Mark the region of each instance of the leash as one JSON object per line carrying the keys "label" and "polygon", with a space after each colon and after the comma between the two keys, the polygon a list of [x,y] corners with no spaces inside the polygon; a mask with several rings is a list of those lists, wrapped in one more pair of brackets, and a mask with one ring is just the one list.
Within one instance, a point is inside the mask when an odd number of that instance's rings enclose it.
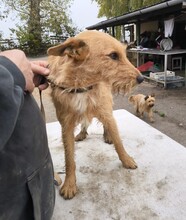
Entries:
{"label": "leash", "polygon": [[[46,116],[44,107],[42,97],[42,90],[39,89],[40,106],[40,111],[41,109],[42,116],[46,124]],[[59,173],[54,172],[54,185],[59,186],[62,184],[62,181],[59,175],[57,174]],[[46,82],[47,79],[45,77],[41,77],[40,84],[44,84],[42,83]]]}
{"label": "leash", "polygon": [[[40,105],[40,109],[44,120],[46,123],[46,118],[45,111],[42,98],[42,90],[38,89],[39,91]],[[40,80],[39,85],[44,84],[47,80],[45,77],[41,76],[40,75]]]}
{"label": "leash", "polygon": [[42,98],[42,90],[39,90],[40,106],[40,109],[44,120],[46,123],[46,118],[45,111]]}

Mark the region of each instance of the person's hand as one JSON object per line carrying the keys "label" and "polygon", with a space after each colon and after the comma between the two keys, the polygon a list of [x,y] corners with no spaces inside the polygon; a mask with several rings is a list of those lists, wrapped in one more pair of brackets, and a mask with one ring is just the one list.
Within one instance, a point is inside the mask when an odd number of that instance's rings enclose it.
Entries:
{"label": "person's hand", "polygon": [[9,50],[1,52],[0,55],[7,57],[10,60],[18,67],[23,74],[24,77],[26,82],[25,90],[31,92],[32,92],[35,87],[33,80],[34,75],[32,70],[31,68],[31,64],[27,58],[24,52],[20,50],[15,49],[13,50]]}
{"label": "person's hand", "polygon": [[49,69],[47,68],[48,64],[48,62],[43,60],[38,60],[40,61],[31,61],[31,68],[34,74],[34,76],[33,81],[35,86],[39,88],[39,90],[43,90],[47,88],[48,87],[48,83],[46,78],[44,77],[47,77],[49,73]]}
{"label": "person's hand", "polygon": [[35,87],[37,87],[41,90],[45,89],[49,86],[45,77],[48,76],[49,72],[49,70],[47,67],[48,63],[45,61],[29,61],[26,56],[24,52],[20,50],[15,49],[13,50],[9,50],[1,52],[0,55],[4,56],[11,60],[20,70],[22,73],[24,77],[26,82],[25,91],[33,92],[31,91],[33,91]]}

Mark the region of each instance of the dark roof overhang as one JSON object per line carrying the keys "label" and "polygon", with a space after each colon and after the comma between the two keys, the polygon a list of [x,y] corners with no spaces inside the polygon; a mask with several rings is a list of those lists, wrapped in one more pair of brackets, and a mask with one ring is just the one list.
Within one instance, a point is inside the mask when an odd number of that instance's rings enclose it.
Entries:
{"label": "dark roof overhang", "polygon": [[186,0],[168,0],[161,3],[156,4],[152,6],[140,9],[130,13],[127,13],[123,15],[115,17],[112,18],[98,23],[94,25],[87,27],[86,29],[90,30],[97,29],[97,30],[102,29],[107,29],[105,28],[110,27],[117,26],[127,24],[136,23],[141,22],[139,23],[155,20],[160,20],[169,16],[172,15],[178,16],[182,13],[186,12]]}

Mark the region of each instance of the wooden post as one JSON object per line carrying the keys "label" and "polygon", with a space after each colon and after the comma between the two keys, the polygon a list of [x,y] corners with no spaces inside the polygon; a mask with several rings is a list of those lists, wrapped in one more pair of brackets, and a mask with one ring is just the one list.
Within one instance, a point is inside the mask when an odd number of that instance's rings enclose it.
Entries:
{"label": "wooden post", "polygon": [[136,42],[138,46],[140,43],[140,22],[137,22],[136,25],[136,38],[137,42]]}
{"label": "wooden post", "polygon": [[112,36],[115,37],[115,26],[112,26]]}

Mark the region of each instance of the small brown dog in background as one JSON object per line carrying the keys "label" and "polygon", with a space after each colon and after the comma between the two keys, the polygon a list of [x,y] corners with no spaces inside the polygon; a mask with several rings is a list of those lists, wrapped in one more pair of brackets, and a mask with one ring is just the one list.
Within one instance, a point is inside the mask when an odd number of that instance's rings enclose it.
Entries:
{"label": "small brown dog in background", "polygon": [[[127,59],[124,45],[109,35],[98,31],[85,31],[74,37],[68,39],[63,43],[57,46],[52,47],[48,49],[50,73],[49,78],[52,90],[52,97],[56,110],[57,117],[62,127],[62,138],[64,146],[65,154],[66,175],[64,183],[59,193],[66,199],[70,199],[74,197],[77,191],[75,169],[76,167],[74,157],[74,140],[79,141],[85,139],[87,135],[87,129],[93,117],[95,117],[103,124],[104,130],[104,139],[106,143],[113,143],[117,153],[124,167],[132,169],[138,168],[135,162],[126,152],[121,141],[115,120],[113,116],[113,105],[112,92],[125,93],[129,91],[133,87],[143,81],[143,77],[140,73]],[[74,138],[74,129],[81,122],[81,132]]]}
{"label": "small brown dog in background", "polygon": [[147,112],[148,114],[148,115],[150,122],[154,122],[153,115],[153,111],[152,109],[155,103],[155,94],[148,95],[146,96],[142,94],[136,94],[138,95],[133,95],[129,97],[129,101],[133,103],[137,116],[141,117],[142,119],[144,115],[144,112]]}

